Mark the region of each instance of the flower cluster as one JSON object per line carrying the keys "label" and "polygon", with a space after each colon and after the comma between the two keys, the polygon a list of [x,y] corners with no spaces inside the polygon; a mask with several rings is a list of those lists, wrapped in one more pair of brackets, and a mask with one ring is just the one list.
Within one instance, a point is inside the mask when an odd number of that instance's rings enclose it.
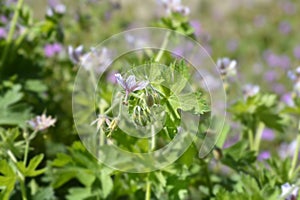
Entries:
{"label": "flower cluster", "polygon": [[286,183],[282,185],[281,188],[282,191],[281,198],[284,198],[286,200],[296,200],[298,196],[299,187],[298,187],[294,185],[290,185],[289,183]]}
{"label": "flower cluster", "polygon": [[190,9],[188,7],[184,6],[181,4],[181,0],[160,0],[160,2],[164,7],[166,11],[167,14],[176,13],[181,13],[183,15],[188,15],[190,13]]}
{"label": "flower cluster", "polygon": [[53,118],[50,116],[47,117],[45,114],[46,113],[41,114],[43,115],[37,116],[34,118],[28,121],[28,123],[31,127],[32,128],[36,131],[41,131],[46,129],[52,126],[56,123],[56,118]]}

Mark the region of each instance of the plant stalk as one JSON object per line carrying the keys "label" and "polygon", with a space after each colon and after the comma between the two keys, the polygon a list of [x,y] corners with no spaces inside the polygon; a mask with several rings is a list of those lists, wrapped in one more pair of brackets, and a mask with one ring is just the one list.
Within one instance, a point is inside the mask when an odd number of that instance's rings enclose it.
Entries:
{"label": "plant stalk", "polygon": [[299,155],[300,141],[300,120],[298,124],[298,129],[297,140],[296,140],[297,142],[295,151],[293,157],[291,167],[289,173],[289,179],[292,179],[292,177],[295,171]]}

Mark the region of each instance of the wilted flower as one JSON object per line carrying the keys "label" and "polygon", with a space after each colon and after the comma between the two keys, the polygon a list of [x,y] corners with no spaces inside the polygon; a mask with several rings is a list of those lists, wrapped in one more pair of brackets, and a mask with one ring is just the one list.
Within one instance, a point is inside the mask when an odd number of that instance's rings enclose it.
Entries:
{"label": "wilted flower", "polygon": [[259,93],[260,89],[261,88],[257,85],[248,84],[244,86],[243,90],[243,94],[246,99],[249,97],[255,96],[255,95]]}
{"label": "wilted flower", "polygon": [[51,126],[55,126],[54,125],[56,121],[56,119],[51,117],[52,116],[48,116],[48,118],[44,113],[40,116],[37,116],[29,121],[28,122],[29,125],[36,131],[41,131],[46,129]]}
{"label": "wilted flower", "polygon": [[285,198],[285,200],[295,200],[297,199],[299,187],[295,186],[296,185],[291,185],[288,183],[286,183],[281,186],[282,193],[281,194],[281,198]]}
{"label": "wilted flower", "polygon": [[230,59],[225,57],[225,58],[218,59],[217,63],[217,67],[219,70],[222,76],[231,76],[236,74],[236,68],[237,64],[236,60],[230,60]]}
{"label": "wilted flower", "polygon": [[71,46],[68,47],[68,53],[69,57],[73,64],[77,64],[80,63],[81,58],[83,54],[83,46],[81,45],[79,46],[75,48],[74,48]]}
{"label": "wilted flower", "polygon": [[295,72],[289,71],[288,72],[288,76],[294,83],[294,91],[299,97],[300,95],[300,66],[296,68]]}
{"label": "wilted flower", "polygon": [[130,75],[126,80],[124,79],[123,78],[121,74],[117,73],[118,74],[115,74],[116,79],[119,85],[124,89],[126,93],[126,97],[131,93],[132,92],[144,89],[149,83],[148,81],[144,81],[136,82],[135,76],[134,75]]}
{"label": "wilted flower", "polygon": [[174,12],[176,13],[180,13],[184,15],[188,15],[190,13],[190,9],[186,6],[184,6],[181,4],[181,0],[159,0],[162,5],[163,5],[165,9],[167,14],[170,14]]}
{"label": "wilted flower", "polygon": [[101,126],[105,123],[108,125],[110,124],[110,120],[104,115],[98,115],[97,119],[92,122],[91,125],[97,124],[97,130],[100,130]]}

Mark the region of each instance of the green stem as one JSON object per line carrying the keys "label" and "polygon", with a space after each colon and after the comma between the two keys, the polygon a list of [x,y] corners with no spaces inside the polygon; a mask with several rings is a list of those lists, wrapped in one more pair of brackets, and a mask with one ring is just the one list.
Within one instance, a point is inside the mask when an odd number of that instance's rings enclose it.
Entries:
{"label": "green stem", "polygon": [[22,7],[24,0],[19,0],[17,4],[16,11],[15,9],[14,15],[12,21],[10,25],[10,29],[6,40],[7,45],[6,43],[1,60],[1,67],[5,62],[6,58],[11,46],[11,44],[16,27],[17,22],[19,17],[20,11]]}
{"label": "green stem", "polygon": [[260,122],[255,136],[254,145],[254,149],[256,152],[260,152],[259,151],[261,140],[262,135],[265,127],[264,123]]}
{"label": "green stem", "polygon": [[24,158],[23,162],[26,168],[27,161],[28,159],[29,145],[30,142],[28,138],[25,140],[25,146],[26,144],[24,154]]}
{"label": "green stem", "polygon": [[250,148],[250,150],[254,150],[254,143],[253,132],[250,130],[248,130],[248,136]]}
{"label": "green stem", "polygon": [[167,45],[169,41],[169,39],[171,32],[167,32],[164,39],[161,48],[160,46],[160,50],[155,59],[155,62],[159,62],[161,58],[162,57]]}
{"label": "green stem", "polygon": [[145,200],[150,200],[151,198],[151,181],[149,179],[149,174],[148,174],[146,186],[146,189]]}
{"label": "green stem", "polygon": [[23,178],[22,180],[20,180],[21,191],[22,199],[23,200],[27,200],[27,196],[26,192],[25,181]]}
{"label": "green stem", "polygon": [[296,168],[297,163],[299,154],[300,142],[300,122],[299,120],[298,128],[297,141],[296,148],[294,153],[292,162],[291,167],[289,173],[289,179],[291,179],[293,175]]}

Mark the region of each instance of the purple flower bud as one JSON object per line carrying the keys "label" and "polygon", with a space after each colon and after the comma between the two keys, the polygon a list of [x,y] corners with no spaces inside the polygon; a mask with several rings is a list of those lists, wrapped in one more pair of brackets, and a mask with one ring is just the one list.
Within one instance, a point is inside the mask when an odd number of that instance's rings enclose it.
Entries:
{"label": "purple flower bud", "polygon": [[62,51],[62,47],[59,43],[56,43],[52,44],[46,44],[44,47],[44,52],[45,56],[50,58],[59,53]]}

